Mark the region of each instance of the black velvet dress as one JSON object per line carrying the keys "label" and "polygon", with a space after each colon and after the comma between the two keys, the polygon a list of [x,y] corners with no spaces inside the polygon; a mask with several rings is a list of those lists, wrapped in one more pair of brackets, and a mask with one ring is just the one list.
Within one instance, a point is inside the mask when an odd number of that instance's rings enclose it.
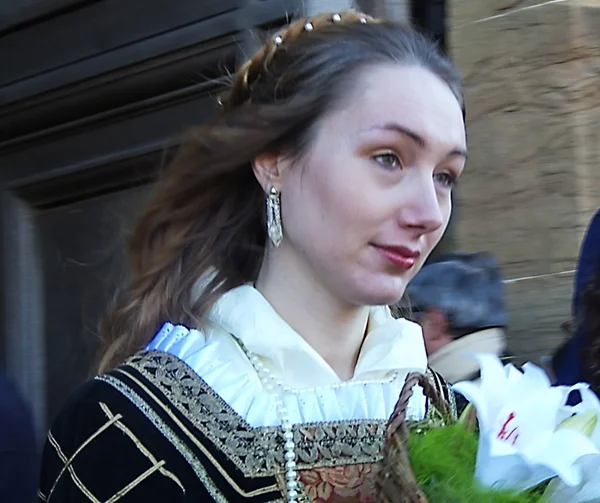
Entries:
{"label": "black velvet dress", "polygon": [[[47,503],[230,502],[284,502],[283,439],[281,429],[276,427],[252,427],[232,409],[192,370],[174,356],[162,352],[150,351],[137,354],[120,367],[87,383],[72,397],[54,423],[44,449],[38,500]],[[369,477],[380,458],[385,430],[385,421],[346,421],[301,426],[294,431],[301,484],[301,501],[372,502],[375,494],[365,494],[364,482],[354,493],[352,487],[359,486],[352,477]],[[348,489],[343,496],[328,490],[324,482],[328,473],[339,477],[348,473]],[[444,392],[448,392],[439,377],[434,376]],[[317,479],[319,486],[305,487]]]}

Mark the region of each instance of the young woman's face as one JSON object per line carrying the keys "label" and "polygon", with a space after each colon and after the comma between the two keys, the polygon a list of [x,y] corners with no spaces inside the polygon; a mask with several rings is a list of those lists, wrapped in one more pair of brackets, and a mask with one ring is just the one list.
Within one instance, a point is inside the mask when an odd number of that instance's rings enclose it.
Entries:
{"label": "young woman's face", "polygon": [[327,115],[319,124],[314,139],[307,152],[288,169],[283,169],[281,177],[281,197],[284,238],[278,253],[283,253],[296,262],[294,270],[303,270],[336,296],[354,305],[378,305],[395,303],[401,298],[406,287],[440,239],[448,223],[451,211],[451,190],[465,164],[466,148],[465,130],[460,105],[447,84],[427,70],[414,66],[381,65],[366,69],[357,81],[357,89],[339,109]]}

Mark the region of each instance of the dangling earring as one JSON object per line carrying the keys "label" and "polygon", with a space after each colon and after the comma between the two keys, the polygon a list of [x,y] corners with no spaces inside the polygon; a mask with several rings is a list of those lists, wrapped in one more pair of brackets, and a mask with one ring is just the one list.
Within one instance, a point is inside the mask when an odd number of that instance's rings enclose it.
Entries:
{"label": "dangling earring", "polygon": [[275,247],[279,247],[282,240],[283,234],[281,219],[281,212],[280,201],[281,193],[274,185],[270,189],[266,202],[267,210],[267,231],[269,238]]}

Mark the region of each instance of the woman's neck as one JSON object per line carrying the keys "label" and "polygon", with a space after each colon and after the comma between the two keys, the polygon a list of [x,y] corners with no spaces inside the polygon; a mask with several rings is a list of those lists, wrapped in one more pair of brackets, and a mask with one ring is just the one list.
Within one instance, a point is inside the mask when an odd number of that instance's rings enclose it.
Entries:
{"label": "woman's neck", "polygon": [[289,262],[284,265],[282,260],[267,260],[263,266],[256,282],[256,287],[280,316],[320,354],[342,380],[352,379],[367,327],[369,308],[364,306],[352,306],[336,298],[321,285],[312,274],[298,267],[290,267]]}

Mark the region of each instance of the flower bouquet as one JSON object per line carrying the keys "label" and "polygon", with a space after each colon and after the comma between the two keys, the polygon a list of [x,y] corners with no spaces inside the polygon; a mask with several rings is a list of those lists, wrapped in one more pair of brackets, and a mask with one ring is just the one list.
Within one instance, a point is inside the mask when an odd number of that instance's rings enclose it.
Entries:
{"label": "flower bouquet", "polygon": [[[571,387],[552,386],[545,372],[533,364],[525,364],[522,371],[511,365],[504,366],[496,356],[478,355],[481,377],[478,381],[457,383],[453,388],[469,400],[469,405],[458,420],[452,418],[448,404],[439,395],[426,376],[419,374],[410,374],[388,425],[383,457],[378,476],[378,502],[383,503],[600,503],[600,401],[587,385],[579,384]],[[424,422],[408,423],[405,416],[406,407],[416,383],[420,385],[433,407]],[[582,401],[576,406],[568,406],[568,396],[575,390],[579,392]]]}

